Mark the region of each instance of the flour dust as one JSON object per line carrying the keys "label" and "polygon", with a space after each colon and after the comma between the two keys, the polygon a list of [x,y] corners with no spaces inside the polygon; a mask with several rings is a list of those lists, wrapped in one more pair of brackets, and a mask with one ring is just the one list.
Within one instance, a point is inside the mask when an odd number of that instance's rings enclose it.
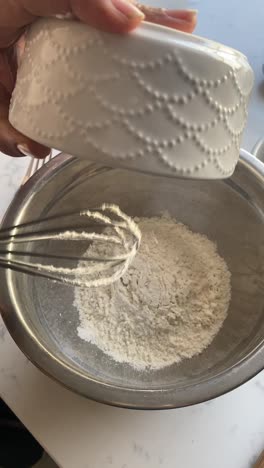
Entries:
{"label": "flour dust", "polygon": [[[222,326],[227,315],[231,294],[230,274],[226,262],[218,255],[216,245],[205,236],[191,232],[185,225],[178,223],[169,216],[137,219],[142,235],[142,242],[138,253],[129,269],[121,279],[109,286],[97,288],[75,287],[75,305],[78,310],[80,323],[78,333],[80,338],[94,344],[117,362],[127,363],[139,370],[150,369],[160,369],[199,354],[208,347]],[[85,255],[98,252],[103,247],[95,241]],[[111,254],[109,245],[105,244],[105,254]]]}

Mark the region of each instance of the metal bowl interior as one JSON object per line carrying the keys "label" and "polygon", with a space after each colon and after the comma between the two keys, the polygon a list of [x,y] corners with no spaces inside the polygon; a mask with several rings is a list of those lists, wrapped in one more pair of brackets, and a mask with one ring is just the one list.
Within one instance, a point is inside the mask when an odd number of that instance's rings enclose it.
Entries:
{"label": "metal bowl interior", "polygon": [[[224,257],[232,274],[232,299],[228,315],[223,327],[210,346],[198,356],[159,371],[138,372],[127,365],[116,363],[93,345],[83,341],[77,336],[78,313],[73,304],[73,288],[11,271],[0,271],[1,290],[0,297],[5,322],[11,334],[23,352],[39,367],[49,375],[73,390],[93,399],[107,403],[126,407],[159,409],[189,405],[209,399],[231,390],[263,369],[264,355],[264,172],[263,166],[251,156],[243,153],[233,177],[225,181],[202,181],[180,180],[131,172],[125,170],[102,168],[62,154],[43,168],[19,191],[4,220],[4,226],[12,225],[56,213],[97,206],[104,202],[116,203],[131,216],[155,216],[167,211],[178,220],[188,225],[193,230],[205,234],[217,243],[220,254]],[[38,249],[57,249],[57,245],[43,243]],[[28,251],[34,248],[34,244],[27,244]]]}

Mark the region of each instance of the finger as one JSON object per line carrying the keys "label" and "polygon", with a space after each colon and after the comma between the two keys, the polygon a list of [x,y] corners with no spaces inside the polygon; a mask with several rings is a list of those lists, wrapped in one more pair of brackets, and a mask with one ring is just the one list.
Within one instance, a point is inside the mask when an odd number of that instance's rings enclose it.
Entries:
{"label": "finger", "polygon": [[15,57],[12,49],[0,52],[0,151],[6,154],[9,154],[13,156],[31,155],[38,157],[45,157],[49,152],[49,150],[41,145],[32,141],[14,129],[8,121],[8,115],[10,98],[15,81]]}
{"label": "finger", "polygon": [[197,22],[197,10],[169,10],[158,8],[154,8],[138,4],[137,5],[145,15],[145,19],[150,22],[166,26],[178,30],[189,33],[193,32],[196,26]]}
{"label": "finger", "polygon": [[132,3],[128,0],[105,0],[89,1],[89,8],[87,5],[87,0],[72,0],[72,8],[73,14],[79,18],[82,21],[96,28],[113,33],[126,33],[137,27],[144,18],[144,14]]}
{"label": "finger", "polygon": [[8,116],[10,96],[7,92],[3,85],[0,84],[0,152],[13,156],[19,157],[26,155],[30,155],[39,158],[43,158],[49,154],[50,150],[42,145],[33,141],[26,137],[12,127],[8,120]]}
{"label": "finger", "polygon": [[71,13],[82,21],[93,26],[110,32],[123,33],[127,32],[136,27],[144,18],[144,14],[132,3],[128,0],[15,0],[0,0],[0,47],[6,47],[12,43],[18,36],[26,25],[30,24],[37,18],[43,16],[50,16]]}
{"label": "finger", "polygon": [[42,159],[49,155],[50,149],[36,142],[31,140],[13,128],[7,119],[0,119],[0,152],[10,156],[16,157],[31,156],[38,159]]}
{"label": "finger", "polygon": [[13,128],[7,119],[0,119],[0,152],[10,156],[16,157],[31,156],[38,159],[44,159],[50,153],[50,149],[43,146],[38,143],[31,140],[23,135]]}
{"label": "finger", "polygon": [[31,23],[37,18],[43,16],[50,16],[71,13],[81,20],[93,26],[107,31],[125,33],[135,28],[145,17],[149,21],[189,32],[193,30],[195,26],[197,16],[195,11],[173,10],[158,9],[144,6],[128,0],[15,0],[0,0],[0,48],[6,47],[16,40],[27,25]]}
{"label": "finger", "polygon": [[13,49],[13,48],[1,52],[0,50],[0,81],[7,91],[11,94],[15,84],[16,66],[15,59],[15,55]]}

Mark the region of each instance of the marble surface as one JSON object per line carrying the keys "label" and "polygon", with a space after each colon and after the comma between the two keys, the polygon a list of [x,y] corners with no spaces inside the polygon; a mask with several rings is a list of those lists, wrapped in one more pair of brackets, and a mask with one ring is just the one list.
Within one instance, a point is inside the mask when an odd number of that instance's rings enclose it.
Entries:
{"label": "marble surface", "polygon": [[[163,412],[139,412],[108,407],[88,401],[59,386],[41,373],[23,356],[0,321],[0,395],[7,403],[62,468],[212,468],[250,468],[264,447],[264,371],[259,375],[243,386],[227,395],[207,403],[188,408]],[[264,93],[264,78],[262,72],[264,56],[263,0],[253,0],[245,2],[241,8],[241,0],[202,1],[192,0],[190,3],[193,8],[200,8],[200,22],[197,32],[242,50],[248,56],[256,74],[256,82],[251,105],[248,125],[244,138],[244,147],[250,150],[263,131]],[[12,160],[0,154],[0,216],[2,216],[15,191],[22,180],[28,160]],[[170,6],[175,2],[168,0],[162,4]]]}
{"label": "marble surface", "polygon": [[264,447],[264,377],[263,373],[238,389],[213,401],[187,408],[162,412],[149,412],[118,409],[91,402],[68,391],[46,377],[26,359],[14,344],[5,328],[0,325],[0,394],[18,416],[62,468],[213,468],[250,468]]}

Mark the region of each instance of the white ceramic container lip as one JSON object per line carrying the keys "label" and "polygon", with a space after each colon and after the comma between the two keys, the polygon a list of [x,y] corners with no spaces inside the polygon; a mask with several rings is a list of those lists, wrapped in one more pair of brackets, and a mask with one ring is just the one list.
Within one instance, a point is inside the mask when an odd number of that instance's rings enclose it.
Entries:
{"label": "white ceramic container lip", "polygon": [[239,52],[206,39],[148,23],[144,23],[134,32],[126,36],[113,35],[97,31],[81,23],[71,20],[43,19],[33,24],[28,34],[26,50],[19,71],[10,109],[10,120],[13,126],[23,133],[39,142],[63,151],[108,165],[171,176],[214,179],[229,177],[233,172],[238,160],[241,137],[246,122],[248,101],[253,83],[253,73],[245,56]]}

